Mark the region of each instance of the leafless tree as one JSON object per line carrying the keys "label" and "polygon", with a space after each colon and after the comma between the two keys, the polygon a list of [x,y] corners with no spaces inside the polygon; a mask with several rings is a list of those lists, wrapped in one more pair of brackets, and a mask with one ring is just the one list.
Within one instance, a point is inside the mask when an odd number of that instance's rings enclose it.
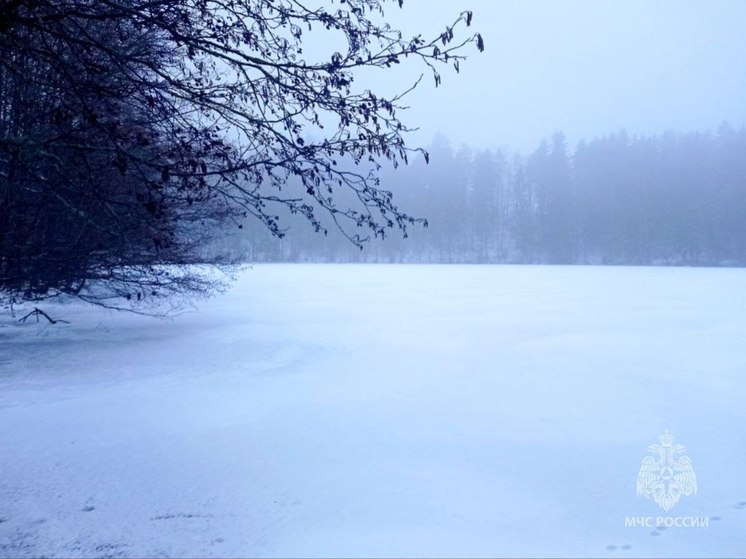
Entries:
{"label": "leafless tree", "polygon": [[[336,7],[320,7],[296,0],[6,0],[0,3],[0,289],[11,301],[69,294],[103,304],[120,297],[137,300],[171,292],[206,293],[213,285],[212,276],[199,273],[196,264],[221,265],[219,257],[206,258],[200,248],[218,227],[253,215],[278,237],[284,235],[279,215],[287,211],[305,216],[317,231],[326,232],[327,221],[360,246],[368,239],[421,221],[398,209],[390,193],[378,187],[377,172],[385,160],[396,166],[421,150],[405,145],[407,126],[398,119],[406,91],[387,96],[356,84],[361,72],[385,70],[401,63],[415,63],[412,89],[421,82],[420,70],[430,71],[437,86],[443,65],[459,69],[467,45],[485,48],[479,33],[455,39],[457,27],[471,25],[472,14],[465,11],[433,38],[407,38],[386,23],[387,0],[340,0]],[[304,48],[309,41],[331,36],[324,44],[338,44],[340,50],[311,57]]]}

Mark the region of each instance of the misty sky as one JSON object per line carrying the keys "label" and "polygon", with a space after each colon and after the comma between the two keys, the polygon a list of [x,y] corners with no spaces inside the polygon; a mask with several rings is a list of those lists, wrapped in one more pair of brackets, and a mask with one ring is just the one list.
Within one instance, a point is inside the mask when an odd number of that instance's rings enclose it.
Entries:
{"label": "misty sky", "polygon": [[481,55],[475,49],[459,75],[444,71],[444,83],[437,91],[430,80],[408,100],[412,108],[405,120],[422,128],[416,143],[428,143],[438,130],[448,136],[456,146],[465,142],[476,148],[506,146],[525,152],[535,149],[542,138],[563,129],[571,145],[582,139],[626,129],[631,135],[657,133],[668,129],[685,130],[715,128],[725,119],[736,127],[746,123],[746,1],[682,0],[405,0],[403,11],[391,5],[387,10],[392,22],[408,31],[437,32],[462,10],[471,9],[475,14],[473,27],[485,37],[486,49]]}

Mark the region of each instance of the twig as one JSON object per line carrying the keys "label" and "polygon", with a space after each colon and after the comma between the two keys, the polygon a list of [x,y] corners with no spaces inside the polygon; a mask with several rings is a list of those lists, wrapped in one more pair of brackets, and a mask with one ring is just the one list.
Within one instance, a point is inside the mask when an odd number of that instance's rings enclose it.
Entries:
{"label": "twig", "polygon": [[44,317],[52,324],[61,323],[65,323],[69,324],[69,321],[64,320],[60,319],[55,320],[51,318],[48,314],[38,308],[35,307],[33,311],[29,312],[28,314],[23,317],[19,319],[19,322],[25,322],[28,317],[32,316],[36,316],[37,324],[39,321],[39,317],[40,315]]}

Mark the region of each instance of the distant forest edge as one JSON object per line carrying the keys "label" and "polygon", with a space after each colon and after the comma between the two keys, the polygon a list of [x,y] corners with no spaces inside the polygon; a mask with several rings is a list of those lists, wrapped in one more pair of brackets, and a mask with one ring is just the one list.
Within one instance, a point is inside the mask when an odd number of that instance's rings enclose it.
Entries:
{"label": "distant forest edge", "polygon": [[656,136],[632,137],[622,132],[579,143],[571,153],[563,134],[558,132],[527,157],[488,150],[474,151],[466,146],[454,151],[444,137],[437,137],[430,149],[430,164],[420,161],[381,173],[381,187],[393,191],[398,205],[411,215],[428,218],[428,228],[412,227],[406,240],[399,234],[369,241],[361,251],[330,226],[327,238],[316,235],[304,220],[285,215],[289,227],[283,240],[271,236],[260,223],[248,219],[239,230],[229,230],[211,250],[227,253],[235,261],[348,262],[602,264],[733,266],[746,266],[746,128],[736,129],[724,123],[714,132],[667,132]]}

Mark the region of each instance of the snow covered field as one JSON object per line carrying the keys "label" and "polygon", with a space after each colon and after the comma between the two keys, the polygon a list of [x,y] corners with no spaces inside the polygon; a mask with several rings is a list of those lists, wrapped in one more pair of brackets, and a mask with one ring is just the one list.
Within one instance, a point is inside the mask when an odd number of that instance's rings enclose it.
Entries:
{"label": "snow covered field", "polygon": [[[261,265],[245,272],[229,293],[199,305],[200,310],[162,321],[76,305],[42,307],[71,325],[18,324],[3,316],[0,332],[0,556],[606,556],[746,556],[746,270],[723,269],[467,266]],[[685,496],[668,512],[636,493],[637,474],[648,448],[667,429],[685,446],[697,476],[697,496]],[[627,517],[707,518],[707,527],[624,526]]]}

